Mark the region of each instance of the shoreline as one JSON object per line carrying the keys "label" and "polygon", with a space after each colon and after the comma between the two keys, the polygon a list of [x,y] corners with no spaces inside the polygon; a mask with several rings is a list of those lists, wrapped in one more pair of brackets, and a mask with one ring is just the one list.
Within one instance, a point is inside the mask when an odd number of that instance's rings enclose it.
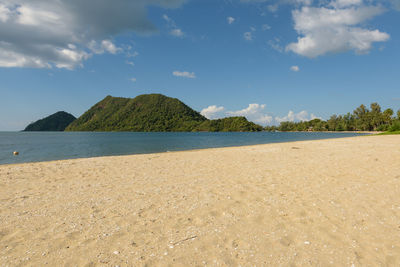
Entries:
{"label": "shoreline", "polygon": [[41,266],[47,264],[56,266],[65,265],[135,266],[140,265],[253,265],[346,266],[383,265],[396,266],[400,264],[399,222],[400,218],[400,149],[400,136],[375,136],[354,137],[195,150],[164,153],[88,158],[46,162],[0,165],[0,248],[0,265]]}
{"label": "shoreline", "polygon": [[[358,133],[361,135],[357,136],[342,137],[330,138],[314,139],[308,140],[282,141],[256,144],[248,145],[234,145],[214,147],[199,148],[183,150],[169,151],[158,152],[142,153],[127,154],[115,155],[111,155],[87,157],[81,157],[61,159],[55,160],[33,161],[24,162],[16,163],[11,163],[1,164],[0,162],[0,167],[3,166],[23,164],[40,163],[55,162],[68,160],[89,159],[96,158],[119,157],[131,156],[140,155],[145,155],[158,154],[171,153],[182,152],[199,151],[212,149],[235,148],[240,147],[255,146],[273,144],[280,144],[300,142],[313,141],[326,140],[330,140],[348,138],[355,138],[363,136],[373,136],[378,134],[372,134],[369,132],[340,132],[343,133]],[[338,133],[336,132],[312,132],[315,133]],[[290,133],[295,133],[294,131]]]}

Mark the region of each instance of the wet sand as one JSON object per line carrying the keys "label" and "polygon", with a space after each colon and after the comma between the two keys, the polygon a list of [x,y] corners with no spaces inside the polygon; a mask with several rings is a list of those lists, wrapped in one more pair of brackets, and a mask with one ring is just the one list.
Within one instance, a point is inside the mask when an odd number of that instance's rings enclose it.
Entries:
{"label": "wet sand", "polygon": [[143,266],[239,266],[400,266],[400,135],[394,136],[372,136],[251,146],[156,154],[95,158],[0,166],[0,266]]}

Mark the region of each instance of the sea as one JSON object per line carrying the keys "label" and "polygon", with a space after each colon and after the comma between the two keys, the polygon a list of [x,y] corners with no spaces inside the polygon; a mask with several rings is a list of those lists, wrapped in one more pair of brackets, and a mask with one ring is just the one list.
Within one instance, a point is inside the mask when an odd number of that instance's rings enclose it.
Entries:
{"label": "sea", "polygon": [[[357,133],[305,132],[242,132],[218,133],[202,132],[190,133],[174,132],[162,133],[156,132],[148,133],[126,132],[5,132],[0,132],[0,164],[9,164],[46,161],[92,157],[122,155],[141,154],[164,152],[181,151],[187,150],[263,144],[299,141],[349,137],[361,135]],[[18,157],[13,155],[13,151],[19,151]]]}

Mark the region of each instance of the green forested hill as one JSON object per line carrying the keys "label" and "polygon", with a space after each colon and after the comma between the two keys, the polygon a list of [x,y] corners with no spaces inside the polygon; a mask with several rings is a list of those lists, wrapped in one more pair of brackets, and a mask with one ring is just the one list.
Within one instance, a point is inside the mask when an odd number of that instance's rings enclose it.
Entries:
{"label": "green forested hill", "polygon": [[62,111],[61,111],[42,119],[28,125],[25,129],[24,131],[64,131],[67,126],[76,119],[74,116],[66,112]]}
{"label": "green forested hill", "polygon": [[221,119],[213,120],[209,120],[205,121],[196,127],[195,127],[194,131],[199,131],[220,132],[237,132],[235,131],[247,132],[262,131],[263,127],[252,122],[250,122],[244,117],[230,117]]}
{"label": "green forested hill", "polygon": [[134,98],[120,98],[108,96],[91,108],[79,118],[68,126],[66,131],[125,131],[148,132],[187,131],[250,131],[261,130],[262,127],[249,122],[244,118],[230,118],[213,121],[212,122],[177,99],[164,96],[160,94],[150,94],[148,95],[141,95]]}

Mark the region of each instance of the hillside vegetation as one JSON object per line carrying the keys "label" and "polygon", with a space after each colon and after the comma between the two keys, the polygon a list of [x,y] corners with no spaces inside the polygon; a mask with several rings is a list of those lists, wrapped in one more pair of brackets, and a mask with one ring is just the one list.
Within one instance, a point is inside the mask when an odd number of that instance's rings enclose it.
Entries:
{"label": "hillside vegetation", "polygon": [[248,121],[243,117],[236,117],[210,121],[199,113],[195,111],[176,98],[172,98],[159,94],[149,94],[147,95],[141,95],[134,98],[123,98],[108,96],[96,104],[75,121],[66,128],[66,131],[122,131],[145,132],[166,132],[199,131],[261,131],[262,127],[253,123]]}
{"label": "hillside vegetation", "polygon": [[67,126],[76,119],[74,116],[66,112],[62,111],[61,111],[39,120],[28,125],[24,130],[25,131],[64,131]]}
{"label": "hillside vegetation", "polygon": [[231,132],[236,131],[247,132],[262,131],[263,127],[252,122],[250,122],[244,117],[230,117],[221,119],[213,120],[209,120],[205,121],[196,127],[195,126],[194,131],[199,131],[220,132]]}

